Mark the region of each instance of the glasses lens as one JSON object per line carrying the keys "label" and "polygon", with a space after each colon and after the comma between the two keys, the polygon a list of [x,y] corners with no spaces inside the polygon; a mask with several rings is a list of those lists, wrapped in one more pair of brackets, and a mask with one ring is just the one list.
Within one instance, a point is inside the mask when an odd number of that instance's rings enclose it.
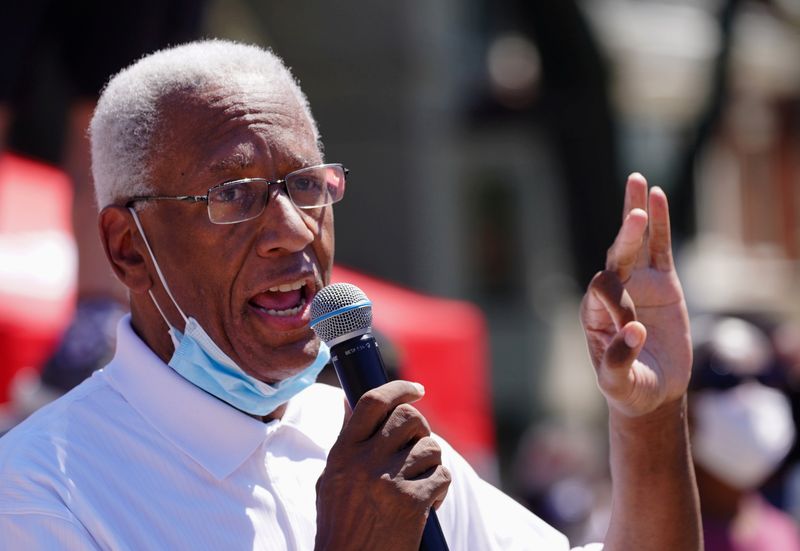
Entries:
{"label": "glasses lens", "polygon": [[329,164],[301,169],[286,176],[286,183],[288,192],[295,205],[301,208],[321,207],[332,204],[340,200],[343,196],[345,188],[345,176],[343,167],[339,164]]}
{"label": "glasses lens", "polygon": [[253,179],[227,183],[209,191],[208,198],[208,209],[209,217],[212,223],[223,224],[240,222],[259,216],[263,210],[266,203],[267,193],[267,182],[262,179]]}

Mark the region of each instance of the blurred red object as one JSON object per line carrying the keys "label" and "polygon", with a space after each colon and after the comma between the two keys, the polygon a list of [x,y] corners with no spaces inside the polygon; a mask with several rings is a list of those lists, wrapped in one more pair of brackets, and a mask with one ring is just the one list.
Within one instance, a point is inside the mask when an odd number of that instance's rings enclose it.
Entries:
{"label": "blurred red object", "polygon": [[388,339],[398,352],[400,378],[422,383],[426,390],[424,398],[414,405],[426,416],[433,430],[451,443],[472,465],[481,475],[491,480],[496,477],[496,444],[492,411],[487,332],[484,317],[476,307],[466,302],[442,299],[423,295],[336,265],[333,272],[333,281],[351,283],[361,288],[373,303],[373,327]]}
{"label": "blurred red object", "polygon": [[39,369],[58,343],[74,312],[77,270],[77,251],[72,232],[72,186],[67,175],[55,167],[10,153],[0,154],[0,407],[10,400],[11,383],[18,372],[25,368]]}

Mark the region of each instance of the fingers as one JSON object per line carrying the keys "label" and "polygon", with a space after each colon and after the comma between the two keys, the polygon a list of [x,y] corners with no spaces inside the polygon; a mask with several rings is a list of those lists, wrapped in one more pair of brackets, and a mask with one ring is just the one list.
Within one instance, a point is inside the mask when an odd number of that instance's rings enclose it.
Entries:
{"label": "fingers", "polygon": [[647,210],[647,196],[648,192],[646,179],[639,173],[632,173],[628,178],[626,185],[622,218],[624,222],[628,215],[633,209]]}
{"label": "fingers", "polygon": [[629,176],[626,186],[623,214],[623,222],[618,234],[607,255],[606,269],[616,271],[624,282],[629,279],[633,270],[637,268],[653,267],[661,271],[671,270],[674,266],[671,247],[669,212],[666,195],[660,187],[653,187],[649,192],[645,178],[640,173],[634,173]]}
{"label": "fingers", "polygon": [[670,222],[667,198],[663,190],[655,186],[649,193],[649,211],[650,215],[649,228],[649,246],[650,262],[652,266],[661,271],[668,271],[674,267],[672,254]]}
{"label": "fingers", "polygon": [[401,448],[422,438],[430,436],[431,431],[427,421],[415,407],[407,403],[403,403],[395,407],[379,431],[381,438],[382,445],[386,447],[390,452]]}
{"label": "fingers", "polygon": [[[416,399],[422,396],[418,394],[421,385],[404,381],[394,381],[365,393],[356,405],[350,424],[356,421],[357,415],[365,428],[372,423],[378,422],[374,430],[366,429],[360,435],[371,432],[370,436],[359,441],[358,446],[370,446],[372,457],[385,457],[389,460],[384,466],[388,472],[405,480],[421,480],[432,484],[433,496],[438,495],[438,486],[443,483],[444,474],[436,471],[441,468],[441,449],[438,444],[431,436],[431,429],[425,417],[412,405],[404,401],[410,397]],[[353,434],[358,438],[359,434],[356,430]]]}
{"label": "fingers", "polygon": [[[317,548],[398,549],[417,549],[430,507],[437,507],[446,496],[451,479],[448,469],[442,465],[442,450],[430,433],[430,427],[422,414],[410,403],[422,397],[425,392],[421,385],[405,381],[393,381],[365,393],[357,403],[336,442],[329,452],[325,468],[317,483]],[[362,539],[353,541],[354,534]]]}
{"label": "fingers", "polygon": [[587,295],[599,302],[611,318],[617,330],[632,321],[636,320],[635,304],[626,290],[618,273],[613,271],[605,270],[598,273],[589,284]]}
{"label": "fingers", "polygon": [[362,442],[374,435],[389,417],[397,406],[418,400],[424,395],[424,389],[421,384],[398,380],[390,382],[365,393],[356,404],[351,417],[343,429],[340,438],[345,441],[354,442]]}
{"label": "fingers", "polygon": [[633,208],[626,216],[615,240],[608,252],[606,264],[606,269],[617,272],[623,281],[627,281],[640,258],[648,222],[648,213],[641,208]]}
{"label": "fingers", "polygon": [[445,485],[442,494],[438,495],[432,506],[433,510],[438,510],[441,505],[446,497],[449,487],[449,483],[451,479],[449,471],[444,468],[448,481],[447,485]]}
{"label": "fingers", "polygon": [[414,445],[409,449],[400,472],[405,479],[418,479],[423,478],[433,470],[440,466],[442,460],[441,453],[441,449],[437,442],[430,436],[426,436],[416,441]]}
{"label": "fingers", "polygon": [[415,486],[417,495],[424,496],[425,505],[437,508],[445,498],[451,481],[451,475],[449,471],[442,463],[441,448],[432,437],[428,436],[417,441],[412,447],[408,449],[404,463],[398,474],[409,484]]}
{"label": "fingers", "polygon": [[438,465],[431,473],[427,480],[428,484],[432,486],[430,492],[433,497],[433,500],[431,506],[435,509],[439,508],[447,495],[452,478],[450,471],[444,465]]}

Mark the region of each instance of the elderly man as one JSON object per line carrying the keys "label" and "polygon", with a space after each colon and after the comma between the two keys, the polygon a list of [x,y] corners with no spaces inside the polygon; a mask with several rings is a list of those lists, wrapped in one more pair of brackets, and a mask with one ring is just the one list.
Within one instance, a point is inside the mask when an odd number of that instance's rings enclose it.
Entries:
{"label": "elderly man", "polygon": [[[304,96],[280,59],[260,48],[209,40],[154,53],[115,76],[104,91],[90,126],[101,238],[115,275],[129,288],[131,314],[120,322],[116,357],[102,371],[4,436],[0,448],[0,541],[14,549],[382,549],[417,549],[429,509],[435,507],[450,549],[533,549],[547,551],[568,550],[567,539],[479,478],[455,451],[434,435],[412,403],[425,393],[419,384],[397,380],[367,393],[349,414],[340,390],[313,383],[330,354],[309,328],[309,302],[329,280],[333,257],[333,204],[343,196],[346,169],[323,161],[317,129]],[[628,179],[624,220],[605,269],[593,280],[583,304],[582,317],[599,383],[610,410],[614,510],[604,549],[699,549],[698,506],[684,419],[691,353],[685,304],[672,263],[666,197],[635,174]]]}

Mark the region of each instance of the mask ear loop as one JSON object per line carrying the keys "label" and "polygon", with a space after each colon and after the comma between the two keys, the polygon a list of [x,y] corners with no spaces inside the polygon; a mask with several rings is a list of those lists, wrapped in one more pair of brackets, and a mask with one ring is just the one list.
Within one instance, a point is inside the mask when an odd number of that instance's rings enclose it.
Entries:
{"label": "mask ear loop", "polygon": [[[185,324],[189,322],[187,317],[178,305],[169,288],[145,234],[136,212],[132,207],[128,207],[128,209],[132,215],[138,230],[143,239],[149,254],[150,255],[155,267],[161,283],[176,308],[183,319]],[[151,298],[168,327],[172,327],[164,313],[155,298],[152,289],[148,291]]]}

